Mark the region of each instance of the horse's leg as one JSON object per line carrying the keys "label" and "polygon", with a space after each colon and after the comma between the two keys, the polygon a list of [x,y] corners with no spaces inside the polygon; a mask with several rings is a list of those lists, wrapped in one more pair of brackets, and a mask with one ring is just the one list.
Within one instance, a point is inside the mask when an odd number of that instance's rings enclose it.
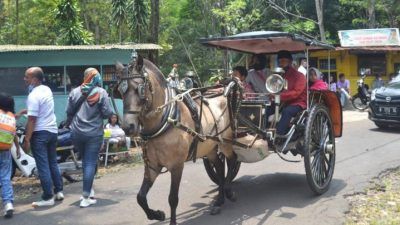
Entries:
{"label": "horse's leg", "polygon": [[179,198],[179,189],[182,175],[183,167],[184,167],[183,163],[180,165],[175,167],[174,169],[170,170],[171,176],[171,184],[169,198],[169,203],[171,211],[171,214],[170,225],[176,225],[176,209],[178,204]]}
{"label": "horse's leg", "polygon": [[[232,182],[227,179],[224,186],[225,190],[225,194],[226,198],[233,202],[235,202],[237,200],[236,193],[233,191],[231,186]],[[227,162],[228,168],[232,168],[236,162],[236,159],[225,158]],[[228,177],[232,176],[231,173],[233,172],[228,169],[227,176]],[[232,157],[237,157],[235,156],[234,156]]]}
{"label": "horse's leg", "polygon": [[221,207],[224,203],[225,199],[224,188],[225,183],[224,170],[224,165],[221,159],[217,156],[216,151],[215,154],[213,154],[209,156],[207,156],[208,158],[214,166],[215,167],[218,178],[218,194],[217,198],[212,207],[211,211],[211,215],[215,215],[220,213],[221,209]]}
{"label": "horse's leg", "polygon": [[145,212],[149,220],[155,220],[164,221],[165,219],[165,213],[162,211],[158,210],[156,211],[149,208],[147,201],[147,194],[152,186],[155,180],[159,174],[161,169],[157,167],[153,169],[150,169],[147,164],[145,167],[145,173],[143,181],[139,192],[137,195],[137,201],[138,203],[142,208]]}

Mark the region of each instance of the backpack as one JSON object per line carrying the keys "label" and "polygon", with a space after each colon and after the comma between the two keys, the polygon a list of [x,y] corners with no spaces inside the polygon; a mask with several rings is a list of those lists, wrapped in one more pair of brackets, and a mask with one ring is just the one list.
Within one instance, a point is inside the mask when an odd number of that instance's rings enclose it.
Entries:
{"label": "backpack", "polygon": [[0,150],[8,150],[12,147],[13,143],[14,137],[16,134],[16,120],[14,114],[10,112],[7,112],[7,113],[2,110],[0,110]]}

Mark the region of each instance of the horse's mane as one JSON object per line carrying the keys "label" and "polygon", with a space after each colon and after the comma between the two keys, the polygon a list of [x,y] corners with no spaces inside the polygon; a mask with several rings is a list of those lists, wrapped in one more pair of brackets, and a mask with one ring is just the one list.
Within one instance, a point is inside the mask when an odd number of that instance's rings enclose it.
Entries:
{"label": "horse's mane", "polygon": [[165,88],[167,85],[166,79],[165,78],[163,74],[156,65],[155,65],[150,61],[146,59],[143,59],[143,63],[145,68],[150,71],[154,74],[156,79],[159,83],[161,86]]}

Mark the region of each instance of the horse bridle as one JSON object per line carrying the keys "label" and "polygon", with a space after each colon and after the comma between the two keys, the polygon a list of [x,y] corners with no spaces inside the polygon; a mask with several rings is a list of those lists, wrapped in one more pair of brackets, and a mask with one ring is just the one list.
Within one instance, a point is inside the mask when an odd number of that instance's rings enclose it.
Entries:
{"label": "horse bridle", "polygon": [[[147,111],[148,111],[151,104],[152,98],[153,100],[153,92],[151,84],[148,77],[148,73],[146,72],[144,67],[141,69],[139,73],[129,73],[129,69],[133,66],[129,64],[129,68],[125,67],[128,71],[126,73],[127,75],[122,74],[118,79],[118,81],[117,88],[120,94],[122,99],[123,99],[124,94],[128,91],[129,84],[128,83],[129,80],[132,80],[132,82],[136,83],[138,87],[137,88],[139,98],[143,104],[144,107],[139,111],[140,110],[133,110],[125,111],[124,109],[124,114],[142,114]],[[148,96],[146,96],[146,90],[147,88],[151,95],[151,102],[150,100]],[[140,83],[134,80],[135,79],[141,79],[145,82],[141,83]]]}

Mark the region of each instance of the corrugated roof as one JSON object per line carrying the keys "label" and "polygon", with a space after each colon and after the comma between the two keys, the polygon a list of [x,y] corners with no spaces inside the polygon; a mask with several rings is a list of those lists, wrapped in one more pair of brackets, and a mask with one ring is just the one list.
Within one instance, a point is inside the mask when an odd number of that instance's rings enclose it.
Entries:
{"label": "corrugated roof", "polygon": [[336,47],[336,50],[352,50],[369,51],[400,51],[400,46],[378,46],[376,47]]}
{"label": "corrugated roof", "polygon": [[148,43],[142,44],[135,44],[113,45],[73,45],[69,46],[55,45],[0,45],[0,52],[14,52],[37,51],[46,51],[67,50],[104,50],[117,49],[130,50],[134,49],[139,50],[161,50],[162,48],[160,45]]}

